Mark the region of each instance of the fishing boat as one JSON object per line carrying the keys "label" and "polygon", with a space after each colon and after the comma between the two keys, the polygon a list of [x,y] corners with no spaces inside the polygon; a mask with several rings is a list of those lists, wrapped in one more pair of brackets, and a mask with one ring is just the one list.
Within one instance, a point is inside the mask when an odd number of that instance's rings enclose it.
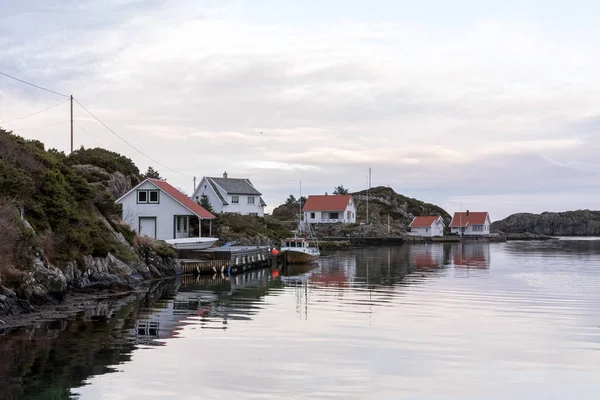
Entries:
{"label": "fishing boat", "polygon": [[[314,262],[319,258],[320,254],[316,237],[312,234],[309,222],[302,222],[302,205],[300,201],[299,204],[298,227],[297,232],[301,235],[306,234],[307,237],[299,236],[296,233],[293,238],[288,238],[282,241],[280,252],[284,260],[288,264],[302,264]],[[300,185],[300,198],[302,198],[301,193],[301,182]],[[311,246],[311,242],[315,244],[315,246]]]}
{"label": "fishing boat", "polygon": [[303,237],[296,237],[292,238],[288,238],[284,240],[280,252],[286,263],[291,264],[301,264],[314,262],[319,258],[320,254],[319,248],[311,246],[309,240]]}
{"label": "fishing boat", "polygon": [[195,237],[191,238],[169,239],[164,241],[178,250],[202,250],[206,249],[210,247],[218,241],[218,238],[206,237]]}

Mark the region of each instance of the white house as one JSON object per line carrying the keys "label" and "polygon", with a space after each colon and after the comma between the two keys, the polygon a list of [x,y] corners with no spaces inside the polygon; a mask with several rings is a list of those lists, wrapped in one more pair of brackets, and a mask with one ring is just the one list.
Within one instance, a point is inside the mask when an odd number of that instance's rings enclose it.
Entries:
{"label": "white house", "polygon": [[456,212],[454,215],[450,224],[451,234],[463,235],[480,236],[489,235],[490,233],[491,219],[490,221],[489,213],[485,212],[471,212],[468,210],[465,212]]}
{"label": "white house", "polygon": [[261,196],[262,195],[253,185],[248,178],[229,178],[225,171],[222,178],[212,177],[203,177],[193,193],[192,198],[194,201],[199,202],[202,196],[206,195],[215,213],[236,213],[244,215],[249,215],[264,216],[264,209],[266,205]]}
{"label": "white house", "polygon": [[307,199],[302,209],[304,216],[304,221],[308,223],[356,223],[356,207],[351,195],[310,195]]}
{"label": "white house", "polygon": [[[199,221],[204,219],[213,220],[215,216],[165,181],[148,178],[136,186],[117,200],[116,203],[122,205],[122,220],[140,235],[148,236],[160,240],[176,239],[196,236],[201,236],[201,231]],[[191,232],[197,229],[196,235]]]}
{"label": "white house", "polygon": [[443,236],[445,224],[440,216],[418,216],[414,218],[409,226],[410,230],[409,234],[415,236],[430,237],[439,236]]}

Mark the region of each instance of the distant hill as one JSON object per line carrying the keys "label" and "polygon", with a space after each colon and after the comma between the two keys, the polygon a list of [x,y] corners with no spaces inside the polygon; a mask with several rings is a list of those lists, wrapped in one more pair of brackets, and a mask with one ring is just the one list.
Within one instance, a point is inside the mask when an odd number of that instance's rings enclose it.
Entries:
{"label": "distant hill", "polygon": [[492,231],[506,233],[528,233],[555,236],[600,236],[600,211],[580,210],[555,213],[557,212],[545,212],[541,214],[523,213],[514,214],[502,220],[492,223]]}
{"label": "distant hill", "polygon": [[[366,212],[367,206],[367,190],[351,193],[357,206],[357,225],[351,226],[339,224],[322,224],[315,227],[320,236],[344,236],[356,234],[367,236],[388,236],[388,214],[390,235],[400,236],[405,234],[410,223],[415,216],[430,215],[440,215],[446,224],[450,223],[451,217],[445,210],[436,205],[428,203],[396,193],[392,188],[380,186],[369,190],[369,224],[365,224],[367,220]],[[274,209],[272,215],[277,218],[286,221],[296,221],[299,213],[299,204],[284,204]]]}

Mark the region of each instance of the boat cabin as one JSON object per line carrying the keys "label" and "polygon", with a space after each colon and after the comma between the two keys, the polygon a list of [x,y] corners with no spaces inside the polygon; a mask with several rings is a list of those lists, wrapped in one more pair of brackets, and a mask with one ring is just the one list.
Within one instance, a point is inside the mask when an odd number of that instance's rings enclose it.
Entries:
{"label": "boat cabin", "polygon": [[305,248],[309,247],[309,244],[307,240],[303,238],[287,238],[289,239],[285,239],[284,246],[282,247],[299,248]]}

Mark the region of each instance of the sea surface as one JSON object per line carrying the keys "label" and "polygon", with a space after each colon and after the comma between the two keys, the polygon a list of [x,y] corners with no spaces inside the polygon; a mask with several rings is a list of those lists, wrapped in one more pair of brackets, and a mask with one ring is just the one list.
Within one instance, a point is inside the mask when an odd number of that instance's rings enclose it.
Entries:
{"label": "sea surface", "polygon": [[72,317],[0,333],[0,399],[346,399],[528,399],[600,399],[600,240],[567,239],[558,241],[411,245],[386,248],[369,248],[324,254],[315,265],[257,271],[229,278],[223,275],[154,282],[146,291],[116,299],[102,300],[93,308]]}

